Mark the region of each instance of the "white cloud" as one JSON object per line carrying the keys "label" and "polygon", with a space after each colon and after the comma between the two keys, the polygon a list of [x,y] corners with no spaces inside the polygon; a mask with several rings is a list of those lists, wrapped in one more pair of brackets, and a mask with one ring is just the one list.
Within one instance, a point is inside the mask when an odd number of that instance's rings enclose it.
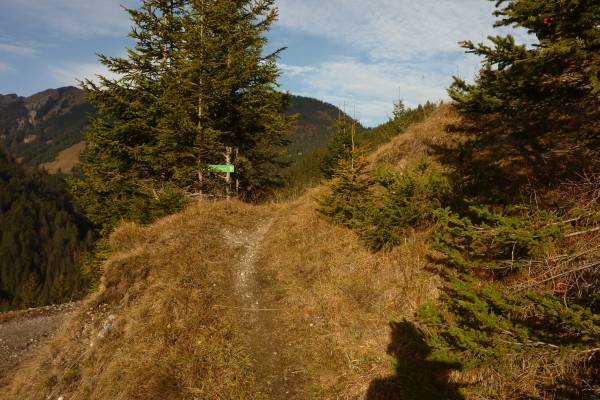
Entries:
{"label": "white cloud", "polygon": [[424,79],[418,70],[399,64],[381,63],[377,64],[367,63],[351,58],[342,58],[328,61],[311,68],[307,68],[305,73],[298,77],[303,81],[303,95],[313,96],[342,107],[345,105],[347,112],[353,113],[356,106],[356,116],[365,125],[372,126],[383,121],[391,114],[394,100],[398,99],[398,90],[404,99],[408,99],[409,105],[415,106],[428,100],[442,99],[446,97],[444,88],[447,82],[442,84],[438,82]]}
{"label": "white cloud", "polygon": [[5,43],[0,43],[0,53],[6,53],[11,55],[24,57],[34,55],[37,51],[33,48],[28,46],[20,45]]}
{"label": "white cloud", "polygon": [[373,126],[386,120],[392,114],[393,102],[400,97],[411,107],[429,101],[448,100],[446,89],[451,85],[453,74],[469,79],[474,78],[479,67],[479,60],[473,56],[467,56],[451,62],[443,59],[432,58],[424,61],[409,62],[399,61],[388,61],[370,62],[351,57],[332,57],[321,63],[309,66],[296,66],[284,64],[281,67],[285,76],[299,83],[300,94],[321,99],[340,106],[345,103],[349,110],[355,106],[362,123],[368,126]]}
{"label": "white cloud", "polygon": [[317,72],[318,70],[317,68],[309,66],[302,66],[290,65],[283,63],[284,64],[279,64],[279,68],[288,76],[293,77],[305,75],[305,74],[313,72]]}
{"label": "white cloud", "polygon": [[[290,78],[298,84],[306,94],[339,104],[343,101],[355,103],[366,124],[371,125],[384,121],[391,114],[393,101],[398,98],[398,88],[403,99],[413,105],[429,100],[447,99],[446,90],[454,74],[469,79],[475,76],[479,68],[479,61],[476,57],[465,54],[457,42],[464,40],[483,41],[487,35],[500,33],[494,29],[493,2],[482,0],[372,0],[366,2],[362,0],[280,0],[278,4],[280,11],[279,27],[286,31],[300,33],[312,37],[317,48],[321,37],[349,51],[345,54],[332,54],[314,65],[296,66],[286,65],[282,66],[286,78]],[[519,38],[529,40],[524,32],[515,32]]]}
{"label": "white cloud", "polygon": [[78,81],[89,79],[95,82],[98,82],[98,75],[113,79],[117,76],[110,72],[102,65],[98,63],[76,62],[68,62],[55,67],[51,67],[49,71],[58,85],[69,86],[69,85],[78,86]]}
{"label": "white cloud", "polygon": [[280,0],[278,4],[280,15],[279,25],[286,28],[327,38],[365,52],[374,60],[413,60],[438,54],[452,52],[459,48],[457,42],[468,39],[480,40],[487,35],[495,32],[492,26],[495,18],[492,14],[493,2],[481,0],[421,0],[417,2],[413,0],[371,0],[367,2],[360,0]]}
{"label": "white cloud", "polygon": [[128,15],[120,5],[133,6],[139,5],[139,0],[17,0],[2,6],[7,15],[11,15],[26,26],[34,26],[43,25],[53,33],[60,34],[66,34],[70,36],[91,36],[95,35],[122,36],[127,32],[130,26]]}

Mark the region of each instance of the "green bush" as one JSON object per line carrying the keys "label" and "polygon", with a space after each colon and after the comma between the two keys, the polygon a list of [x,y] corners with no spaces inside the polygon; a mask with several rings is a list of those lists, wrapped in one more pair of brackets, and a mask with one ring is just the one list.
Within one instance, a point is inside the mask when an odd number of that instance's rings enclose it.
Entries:
{"label": "green bush", "polygon": [[340,159],[334,173],[333,179],[329,182],[330,192],[318,200],[319,207],[318,211],[334,223],[343,225],[353,229],[362,229],[367,220],[367,216],[372,207],[373,199],[371,188],[373,183],[368,175],[366,170],[369,164],[366,158],[360,150],[355,150],[351,155],[349,159]]}
{"label": "green bush", "polygon": [[407,228],[430,225],[439,208],[451,197],[452,188],[441,172],[431,168],[425,159],[416,167],[401,173],[383,168],[379,169],[373,173],[367,171],[368,163],[362,155],[351,160],[340,160],[334,178],[330,183],[331,192],[319,200],[319,211],[333,222],[356,230],[369,248],[376,250],[393,247],[398,244],[405,235]]}
{"label": "green bush", "polygon": [[384,169],[377,171],[374,181],[382,187],[383,193],[379,202],[380,206],[371,210],[368,216],[368,222],[362,232],[362,236],[369,247],[375,250],[396,246],[405,235],[407,228],[429,225],[437,211],[450,198],[452,190],[448,181],[441,172],[430,168],[427,161],[423,160],[414,170],[409,170],[403,173],[399,173]]}
{"label": "green bush", "polygon": [[576,350],[585,350],[600,344],[600,316],[583,307],[575,306],[565,306],[561,300],[552,294],[535,292],[511,293],[492,283],[482,284],[479,280],[467,275],[456,278],[451,278],[441,297],[441,303],[438,307],[429,303],[421,306],[417,313],[419,323],[427,337],[426,341],[432,349],[432,359],[440,361],[461,363],[464,367],[477,367],[484,366],[494,368],[498,360],[510,354],[544,352],[562,352]]}

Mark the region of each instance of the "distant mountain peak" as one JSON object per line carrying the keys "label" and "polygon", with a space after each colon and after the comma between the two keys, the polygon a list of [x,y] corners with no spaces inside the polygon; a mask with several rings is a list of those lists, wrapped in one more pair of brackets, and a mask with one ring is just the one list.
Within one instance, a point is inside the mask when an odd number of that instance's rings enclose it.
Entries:
{"label": "distant mountain peak", "polygon": [[37,164],[53,160],[59,152],[81,141],[83,136],[83,130],[87,122],[87,114],[93,110],[92,106],[86,102],[83,90],[70,86],[45,90],[27,97],[19,96],[15,94],[0,95],[0,147],[17,158],[23,158],[25,163]]}

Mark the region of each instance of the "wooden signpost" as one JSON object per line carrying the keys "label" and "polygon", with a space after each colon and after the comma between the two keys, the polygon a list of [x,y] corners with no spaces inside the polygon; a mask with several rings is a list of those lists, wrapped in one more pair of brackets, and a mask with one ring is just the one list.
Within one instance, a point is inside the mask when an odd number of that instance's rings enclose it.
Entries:
{"label": "wooden signpost", "polygon": [[[235,155],[236,160],[238,156],[238,148],[226,147],[224,152],[225,164],[208,164],[208,171],[212,173],[221,174],[225,175],[221,177],[225,180],[226,197],[229,199],[231,197],[232,185],[232,174],[236,172],[235,165],[232,164],[232,156]],[[239,179],[235,179],[235,193],[237,194],[239,191]],[[199,172],[199,181],[202,182],[202,174],[203,173]]]}

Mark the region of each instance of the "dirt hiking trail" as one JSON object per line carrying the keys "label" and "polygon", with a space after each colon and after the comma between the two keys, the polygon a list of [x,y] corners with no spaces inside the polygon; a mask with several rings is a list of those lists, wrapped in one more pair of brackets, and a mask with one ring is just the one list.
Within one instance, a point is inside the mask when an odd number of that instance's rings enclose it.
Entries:
{"label": "dirt hiking trail", "polygon": [[223,230],[223,237],[236,249],[237,257],[234,262],[233,276],[237,307],[234,309],[238,314],[240,325],[246,332],[247,345],[253,356],[253,371],[259,383],[263,386],[262,393],[267,399],[284,399],[303,398],[301,387],[298,383],[293,360],[287,359],[284,351],[289,345],[282,336],[278,335],[276,316],[282,312],[281,308],[277,308],[268,294],[273,290],[272,281],[266,276],[260,265],[265,237],[269,234],[275,218],[271,216],[259,222],[255,229]]}
{"label": "dirt hiking trail", "polygon": [[66,304],[49,306],[17,312],[5,313],[0,314],[0,384],[11,376],[13,369],[22,362],[36,350],[43,346],[53,335],[61,325],[65,318],[71,314],[77,306],[77,303],[68,303]]}

